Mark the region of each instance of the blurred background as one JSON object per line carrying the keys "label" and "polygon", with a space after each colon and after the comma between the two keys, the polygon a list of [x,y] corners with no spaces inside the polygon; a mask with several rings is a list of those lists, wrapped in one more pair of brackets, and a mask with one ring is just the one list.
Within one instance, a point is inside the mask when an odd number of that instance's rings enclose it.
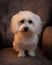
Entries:
{"label": "blurred background", "polygon": [[[24,64],[29,65],[35,65],[33,64],[38,65],[52,65],[52,61],[49,60],[51,60],[52,60],[52,0],[0,0],[0,65],[26,65]],[[38,47],[36,53],[36,57],[35,57],[31,58],[33,57],[21,58],[17,58],[17,54],[15,53],[13,49],[11,49],[14,36],[10,29],[10,23],[12,16],[20,11],[23,10],[21,11],[25,10],[29,10],[40,16],[42,21],[43,27],[41,35],[39,36],[39,40]],[[46,57],[46,56],[50,59],[48,60]],[[43,55],[44,53],[45,55]]]}

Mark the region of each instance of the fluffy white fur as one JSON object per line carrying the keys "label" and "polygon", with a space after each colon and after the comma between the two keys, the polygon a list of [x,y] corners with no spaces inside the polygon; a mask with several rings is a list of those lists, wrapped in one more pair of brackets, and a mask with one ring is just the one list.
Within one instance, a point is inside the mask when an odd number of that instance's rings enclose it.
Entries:
{"label": "fluffy white fur", "polygon": [[[11,24],[11,29],[14,34],[13,48],[14,50],[19,52],[18,55],[18,57],[24,57],[25,55],[25,50],[27,50],[29,55],[31,56],[35,56],[35,53],[34,52],[37,47],[38,41],[38,36],[41,32],[42,28],[42,25],[41,20],[39,16],[29,11],[20,11],[20,12],[12,17]],[[28,27],[28,30],[25,31],[24,28],[27,27]],[[29,22],[30,19],[30,24]],[[22,22],[21,23],[21,21],[22,21]]]}

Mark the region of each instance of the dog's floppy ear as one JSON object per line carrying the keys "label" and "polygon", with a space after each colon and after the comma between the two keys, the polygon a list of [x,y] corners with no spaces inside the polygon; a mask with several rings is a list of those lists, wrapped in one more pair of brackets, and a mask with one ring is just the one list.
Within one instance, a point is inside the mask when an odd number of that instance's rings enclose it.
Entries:
{"label": "dog's floppy ear", "polygon": [[18,28],[17,19],[17,15],[14,15],[11,20],[11,27],[10,25],[11,29],[12,34],[13,33],[17,33],[18,32]]}
{"label": "dog's floppy ear", "polygon": [[36,27],[35,33],[36,31],[36,34],[40,35],[42,31],[42,23],[41,19],[37,14],[36,16],[36,20],[35,25],[36,23],[35,27]]}

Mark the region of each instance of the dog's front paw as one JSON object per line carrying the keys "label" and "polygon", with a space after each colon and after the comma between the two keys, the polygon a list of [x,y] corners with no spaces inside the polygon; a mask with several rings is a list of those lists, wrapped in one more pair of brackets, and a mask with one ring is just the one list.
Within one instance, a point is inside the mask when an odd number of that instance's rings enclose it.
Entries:
{"label": "dog's front paw", "polygon": [[34,57],[35,55],[36,54],[32,51],[30,51],[28,52],[29,56],[30,56]]}
{"label": "dog's front paw", "polygon": [[19,54],[16,56],[21,57],[25,57],[25,54]]}
{"label": "dog's front paw", "polygon": [[18,53],[18,57],[25,57],[25,55],[24,51],[22,51]]}

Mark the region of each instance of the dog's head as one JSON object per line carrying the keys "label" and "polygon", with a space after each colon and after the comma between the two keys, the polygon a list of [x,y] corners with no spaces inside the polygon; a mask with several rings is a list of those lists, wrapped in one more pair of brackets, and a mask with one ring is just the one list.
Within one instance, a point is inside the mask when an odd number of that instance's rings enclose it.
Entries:
{"label": "dog's head", "polygon": [[42,29],[41,30],[42,26],[41,20],[39,16],[29,11],[20,11],[20,12],[12,17],[11,24],[11,29],[13,33],[18,33],[19,32],[23,33],[27,32],[31,32],[36,34],[40,34],[40,33]]}

